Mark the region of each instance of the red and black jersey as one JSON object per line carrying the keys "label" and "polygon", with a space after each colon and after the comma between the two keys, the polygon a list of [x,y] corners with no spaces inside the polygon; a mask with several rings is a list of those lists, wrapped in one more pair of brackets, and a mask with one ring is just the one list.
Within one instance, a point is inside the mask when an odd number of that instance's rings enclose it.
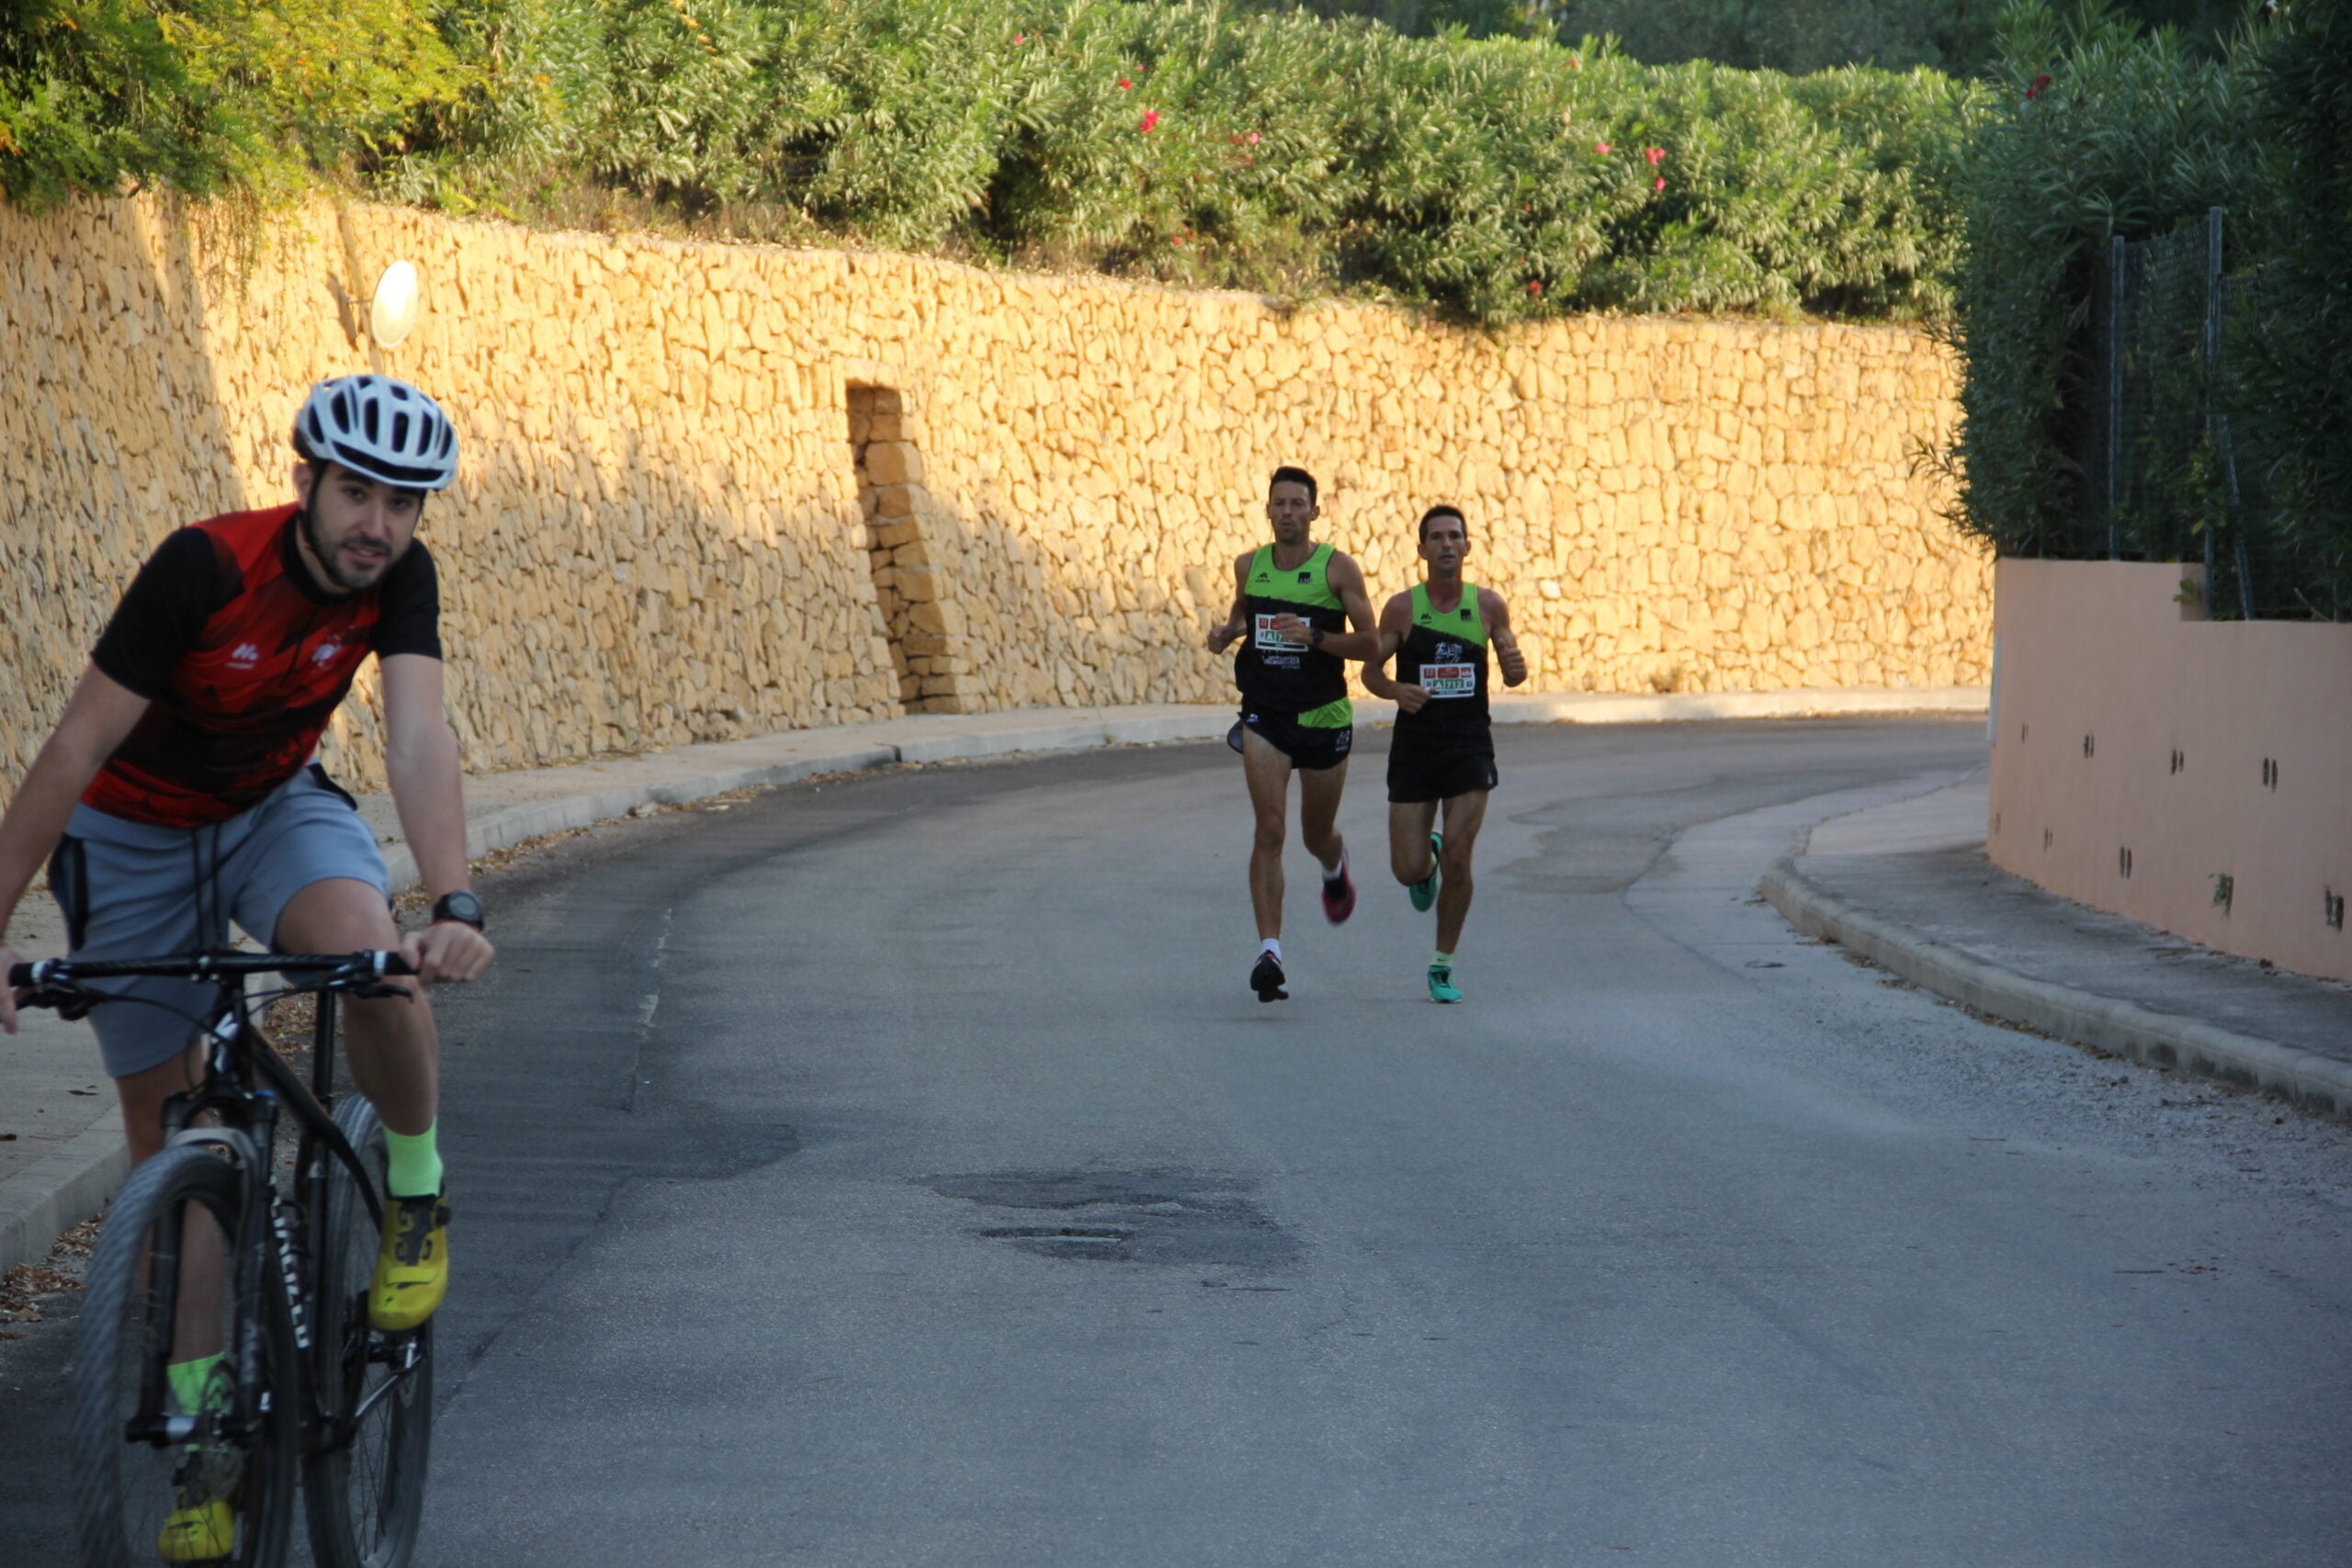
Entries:
{"label": "red and black jersey", "polygon": [[427,549],[414,542],[372,589],[343,596],[319,590],[300,558],[292,505],[220,517],[170,534],[128,588],[91,655],[98,670],[151,703],[146,712],[83,795],[84,803],[110,815],[160,826],[191,827],[224,820],[257,804],[304,765],[368,653],[439,655],[437,576]]}

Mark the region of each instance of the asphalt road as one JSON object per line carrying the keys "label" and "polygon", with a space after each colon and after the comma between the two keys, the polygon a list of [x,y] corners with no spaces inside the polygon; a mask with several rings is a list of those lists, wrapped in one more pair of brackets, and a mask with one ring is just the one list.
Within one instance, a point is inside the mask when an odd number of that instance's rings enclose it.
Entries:
{"label": "asphalt road", "polygon": [[[1986,1025],[1791,932],[1750,889],[1803,823],[1946,782],[1983,761],[1982,724],[1878,721],[1508,730],[1453,1009],[1424,999],[1430,924],[1385,878],[1379,735],[1367,734],[1344,814],[1364,899],[1347,927],[1323,925],[1305,853],[1292,850],[1291,1001],[1261,1007],[1248,990],[1247,813],[1237,761],[1221,747],[1159,748],[853,778],[595,831],[491,879],[500,966],[444,1006],[459,1290],[443,1316],[443,1403],[424,1561],[435,1564],[1161,1564],[2217,1565],[2350,1562],[2352,1134],[2259,1101]],[[0,1352],[0,1558],[27,1564],[65,1560],[55,1416],[71,1309]]]}

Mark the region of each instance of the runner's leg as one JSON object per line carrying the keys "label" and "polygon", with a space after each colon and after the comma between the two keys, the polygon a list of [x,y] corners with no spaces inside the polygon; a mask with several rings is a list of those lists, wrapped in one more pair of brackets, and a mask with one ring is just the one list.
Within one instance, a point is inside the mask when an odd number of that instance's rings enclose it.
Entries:
{"label": "runner's leg", "polygon": [[1294,766],[1289,757],[1255,731],[1244,728],[1242,759],[1255,820],[1250,871],[1250,892],[1260,939],[1280,939],[1284,889],[1282,859],[1286,826],[1287,790]]}
{"label": "runner's leg", "polygon": [[1443,850],[1440,859],[1442,880],[1436,907],[1438,918],[1437,950],[1451,954],[1455,951],[1473,896],[1472,853],[1486,811],[1489,792],[1478,789],[1444,800]]}
{"label": "runner's leg", "polygon": [[1439,802],[1391,802],[1389,808],[1389,832],[1393,875],[1398,883],[1408,886],[1425,879],[1433,868],[1430,839],[1439,807]]}
{"label": "runner's leg", "polygon": [[1348,768],[1345,759],[1329,769],[1300,770],[1302,841],[1328,874],[1339,870],[1345,846],[1343,838],[1335,827]]}

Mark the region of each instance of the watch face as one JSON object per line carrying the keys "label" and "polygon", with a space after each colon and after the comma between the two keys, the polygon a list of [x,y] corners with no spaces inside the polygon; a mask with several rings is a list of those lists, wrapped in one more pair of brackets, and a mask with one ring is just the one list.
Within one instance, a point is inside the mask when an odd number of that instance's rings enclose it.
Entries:
{"label": "watch face", "polygon": [[435,918],[457,920],[475,925],[478,929],[483,925],[484,910],[479,898],[472,892],[460,890],[443,896],[436,903],[434,912]]}

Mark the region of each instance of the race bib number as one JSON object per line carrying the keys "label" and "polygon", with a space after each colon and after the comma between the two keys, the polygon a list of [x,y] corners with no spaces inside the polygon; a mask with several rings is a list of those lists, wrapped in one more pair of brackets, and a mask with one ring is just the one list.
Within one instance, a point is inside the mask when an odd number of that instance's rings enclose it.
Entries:
{"label": "race bib number", "polygon": [[1255,616],[1254,646],[1259,650],[1268,652],[1299,652],[1307,650],[1310,645],[1303,638],[1290,638],[1273,629],[1272,622],[1277,618],[1275,615],[1261,614]]}
{"label": "race bib number", "polygon": [[1476,666],[1469,663],[1425,663],[1420,666],[1419,683],[1433,698],[1464,698],[1474,696],[1476,690]]}

